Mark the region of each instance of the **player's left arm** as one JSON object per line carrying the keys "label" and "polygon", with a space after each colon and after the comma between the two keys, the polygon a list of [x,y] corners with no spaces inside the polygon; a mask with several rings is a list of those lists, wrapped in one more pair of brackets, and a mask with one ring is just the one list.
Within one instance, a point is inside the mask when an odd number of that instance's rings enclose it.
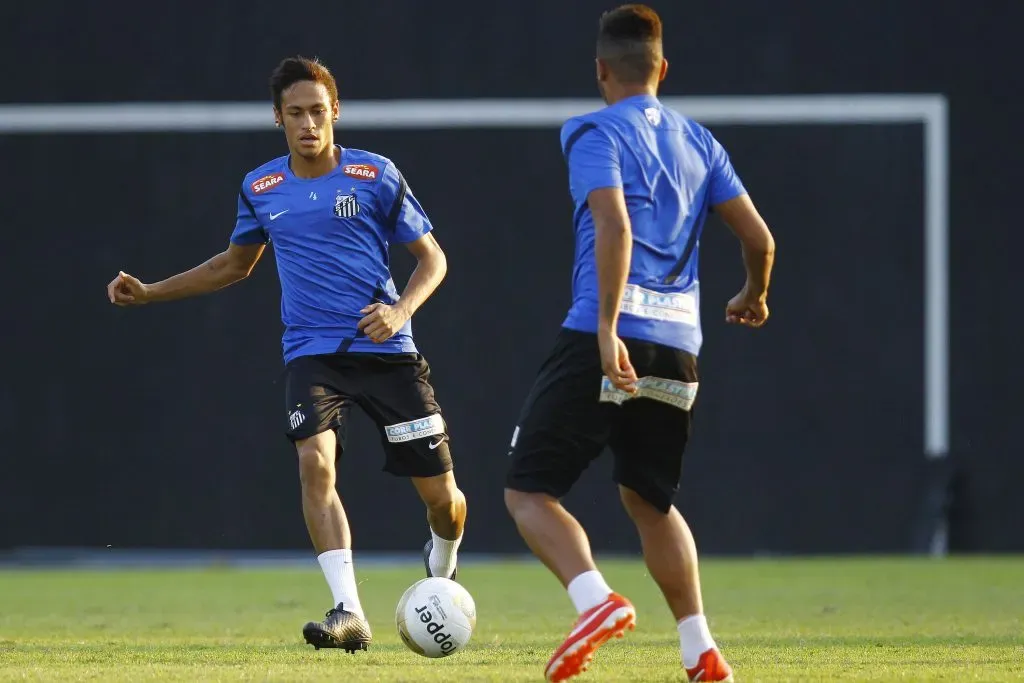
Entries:
{"label": "player's left arm", "polygon": [[599,329],[616,332],[620,309],[630,267],[632,244],[631,225],[622,188],[618,187],[598,188],[589,193],[587,201],[593,219],[595,232],[595,253],[597,266],[599,297],[599,310],[598,315]]}
{"label": "player's left arm", "polygon": [[624,291],[628,279],[632,249],[632,238],[631,225],[622,187],[598,188],[589,193],[587,201],[594,221],[595,237],[595,253],[597,269],[599,301],[598,322],[598,339],[602,354],[602,365],[605,373],[616,387],[630,392],[635,391],[636,373],[630,362],[625,345],[617,335],[617,324]]}
{"label": "player's left arm", "polygon": [[432,226],[425,212],[394,165],[389,163],[385,170],[380,195],[382,212],[387,223],[390,241],[403,243],[418,262],[398,301],[392,305],[373,303],[361,310],[363,317],[358,326],[373,342],[382,343],[397,333],[439,286],[447,271],[447,261],[443,251],[432,234]]}
{"label": "player's left arm", "polygon": [[630,392],[635,391],[636,373],[630,362],[626,348],[616,332],[621,304],[628,278],[632,252],[631,224],[625,200],[621,172],[619,151],[615,141],[599,128],[590,124],[584,124],[574,130],[567,125],[563,130],[563,151],[567,157],[571,185],[575,196],[584,197],[593,220],[595,233],[595,253],[598,283],[598,338],[604,372],[616,387]]}
{"label": "player's left arm", "polygon": [[416,310],[432,295],[447,273],[447,262],[445,254],[431,233],[427,233],[422,237],[414,241],[406,243],[405,246],[416,259],[417,264],[399,300],[396,305],[407,319],[412,317]]}
{"label": "player's left arm", "polygon": [[379,343],[384,342],[400,330],[426,300],[432,295],[447,273],[447,263],[445,255],[432,234],[428,233],[415,241],[406,243],[406,247],[417,260],[417,264],[407,284],[398,301],[393,305],[374,303],[361,310],[365,317],[359,322],[359,328],[373,341]]}

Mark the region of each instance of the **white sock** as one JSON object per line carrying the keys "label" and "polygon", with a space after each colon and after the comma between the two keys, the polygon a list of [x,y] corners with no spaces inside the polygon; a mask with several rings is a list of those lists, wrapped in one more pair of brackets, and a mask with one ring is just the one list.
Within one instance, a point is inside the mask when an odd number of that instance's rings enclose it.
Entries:
{"label": "white sock", "polygon": [[462,539],[461,536],[454,540],[448,540],[440,537],[431,529],[433,544],[428,562],[431,574],[438,577],[449,578],[455,569],[457,561],[457,551]]}
{"label": "white sock", "polygon": [[345,610],[365,618],[358,595],[351,549],[339,549],[327,551],[321,554],[317,558],[332,593],[335,607],[339,604],[343,604]]}
{"label": "white sock", "polygon": [[700,656],[709,649],[716,649],[717,647],[710,633],[706,618],[703,614],[697,614],[683,619],[678,622],[677,629],[679,633],[683,665],[687,668],[693,668],[698,664]]}
{"label": "white sock", "polygon": [[605,601],[612,591],[600,572],[596,570],[590,570],[577,575],[568,585],[568,593],[578,613],[582,613]]}

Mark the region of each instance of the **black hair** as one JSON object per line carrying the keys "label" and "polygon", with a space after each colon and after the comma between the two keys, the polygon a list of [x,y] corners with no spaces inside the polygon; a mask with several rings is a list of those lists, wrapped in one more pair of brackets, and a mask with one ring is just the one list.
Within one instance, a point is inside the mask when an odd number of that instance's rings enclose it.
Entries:
{"label": "black hair", "polygon": [[662,22],[657,13],[651,8],[641,4],[627,4],[604,13],[600,18],[597,45],[597,56],[605,62],[618,80],[624,83],[646,83],[660,67],[662,58]]}
{"label": "black hair", "polygon": [[280,111],[282,103],[282,93],[297,82],[310,81],[323,84],[326,88],[332,102],[338,99],[338,92],[336,82],[330,71],[317,58],[309,59],[301,56],[285,58],[272,72],[269,83],[275,109]]}

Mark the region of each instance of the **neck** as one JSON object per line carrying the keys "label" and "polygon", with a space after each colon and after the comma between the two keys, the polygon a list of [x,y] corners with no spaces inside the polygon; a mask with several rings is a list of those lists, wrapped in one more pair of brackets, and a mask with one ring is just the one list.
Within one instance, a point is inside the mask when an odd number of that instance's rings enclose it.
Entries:
{"label": "neck", "polygon": [[652,83],[644,84],[630,84],[608,83],[605,89],[605,98],[608,105],[612,105],[620,101],[637,96],[657,96],[657,85]]}
{"label": "neck", "polygon": [[293,152],[290,156],[290,167],[295,176],[302,178],[312,178],[324,175],[334,170],[339,165],[339,151],[335,146],[332,140],[322,153],[315,157],[309,158],[298,155]]}

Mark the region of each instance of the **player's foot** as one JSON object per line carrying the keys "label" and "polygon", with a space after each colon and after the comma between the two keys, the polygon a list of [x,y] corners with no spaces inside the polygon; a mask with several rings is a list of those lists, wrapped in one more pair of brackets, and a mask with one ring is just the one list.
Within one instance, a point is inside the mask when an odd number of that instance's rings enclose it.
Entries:
{"label": "player's foot", "polygon": [[328,648],[341,648],[351,654],[359,650],[367,650],[372,637],[368,621],[354,613],[344,610],[344,604],[340,603],[337,607],[328,611],[325,618],[322,622],[308,622],[303,629],[303,634],[307,643],[313,645],[315,649]]}
{"label": "player's foot", "polygon": [[[433,576],[430,567],[429,559],[433,548],[433,538],[426,543],[423,552],[423,556],[424,564],[427,576],[429,578]],[[458,571],[456,566],[453,570],[451,575],[447,579],[455,580]]]}
{"label": "player's foot", "polygon": [[613,637],[621,638],[627,630],[635,629],[636,614],[632,604],[625,598],[613,592],[605,601],[581,614],[577,620],[575,626],[561,646],[556,650],[549,661],[545,672],[546,680],[555,683],[566,680],[585,671],[598,648]]}
{"label": "player's foot", "polygon": [[733,677],[731,668],[719,651],[715,649],[709,649],[700,656],[698,663],[695,667],[686,670],[689,681],[694,682],[698,681],[705,682],[733,682]]}

